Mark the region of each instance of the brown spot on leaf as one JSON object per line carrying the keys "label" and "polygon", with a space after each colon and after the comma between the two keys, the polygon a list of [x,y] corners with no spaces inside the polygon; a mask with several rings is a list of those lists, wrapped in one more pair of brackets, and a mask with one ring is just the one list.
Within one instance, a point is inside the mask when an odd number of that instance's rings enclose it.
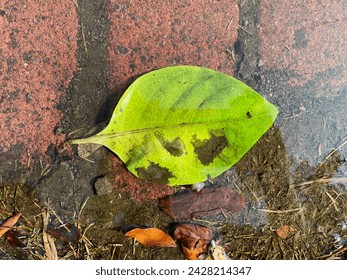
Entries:
{"label": "brown spot on leaf", "polygon": [[214,158],[221,154],[224,149],[228,146],[228,140],[224,135],[220,136],[216,136],[216,135],[212,133],[209,135],[211,135],[210,139],[201,140],[194,137],[193,138],[194,141],[192,143],[194,147],[194,151],[198,158],[200,162],[204,165],[208,165],[213,162]]}
{"label": "brown spot on leaf", "polygon": [[178,157],[185,153],[185,149],[184,142],[178,137],[171,141],[166,140],[160,132],[156,132],[155,135],[163,147],[173,156]]}
{"label": "brown spot on leaf", "polygon": [[128,171],[121,160],[116,156],[112,153],[108,153],[109,161],[111,165],[112,173],[114,176],[112,179],[113,186],[121,192],[125,192],[129,194],[132,200],[138,202],[152,200],[156,200],[160,198],[164,197],[173,193],[174,188],[169,186],[144,180],[134,176]]}
{"label": "brown spot on leaf", "polygon": [[147,167],[140,167],[136,168],[136,172],[137,172],[139,178],[143,179],[147,179],[161,184],[168,184],[170,178],[173,178],[174,176],[170,171],[168,168],[162,167],[159,165],[152,162],[151,162],[149,166]]}

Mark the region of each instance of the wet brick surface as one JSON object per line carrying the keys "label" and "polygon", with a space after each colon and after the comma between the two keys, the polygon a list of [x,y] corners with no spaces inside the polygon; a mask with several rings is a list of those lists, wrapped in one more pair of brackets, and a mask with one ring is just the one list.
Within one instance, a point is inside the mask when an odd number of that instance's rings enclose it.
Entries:
{"label": "wet brick surface", "polygon": [[347,36],[347,23],[345,19],[347,10],[347,2],[334,0],[328,2],[324,1],[277,1],[263,0],[260,6],[260,20],[259,25],[260,51],[262,76],[261,91],[272,97],[280,112],[276,124],[282,131],[287,153],[299,162],[303,160],[314,166],[318,165],[331,151],[333,147],[337,147],[343,143],[346,133],[345,129],[347,101],[346,97],[347,79],[346,62]]}
{"label": "wet brick surface", "polygon": [[347,2],[335,0],[326,2],[324,1],[303,1],[298,0],[290,1],[279,1],[265,0],[261,2],[260,31],[261,44],[260,51],[262,59],[266,68],[284,69],[292,72],[293,76],[290,81],[290,85],[297,86],[302,86],[317,75],[325,72],[328,76],[331,72],[337,78],[329,77],[321,82],[328,83],[337,90],[347,83],[347,71],[345,65],[347,61],[346,51],[347,47],[347,23],[346,19],[347,9]]}
{"label": "wet brick surface", "polygon": [[136,76],[161,67],[179,64],[189,64],[209,67],[229,74],[233,74],[233,47],[237,37],[237,26],[239,18],[237,1],[216,1],[211,0],[205,1],[145,1],[141,0],[127,1],[123,0],[119,1],[112,0],[108,7],[108,11],[111,24],[109,42],[109,60],[110,78],[109,87],[114,90],[122,91],[129,85],[129,81]]}
{"label": "wet brick surface", "polygon": [[66,90],[74,74],[77,63],[75,56],[77,44],[77,33],[78,21],[73,1],[67,0],[60,1],[58,6],[54,1],[30,1],[13,0],[0,2],[0,82],[1,86],[0,105],[0,128],[1,132],[0,153],[7,153],[11,148],[13,157],[22,158],[22,162],[28,161],[28,155],[44,155],[51,144],[57,145],[63,140],[61,136],[54,135],[54,129],[63,115],[57,108],[60,98],[66,94]]}

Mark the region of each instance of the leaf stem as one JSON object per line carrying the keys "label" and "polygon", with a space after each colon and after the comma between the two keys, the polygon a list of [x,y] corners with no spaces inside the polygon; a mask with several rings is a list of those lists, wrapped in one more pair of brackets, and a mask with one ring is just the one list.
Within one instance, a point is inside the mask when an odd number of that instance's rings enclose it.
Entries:
{"label": "leaf stem", "polygon": [[73,139],[68,141],[69,144],[81,144],[96,143],[95,140],[96,137],[92,136],[92,137],[77,139]]}

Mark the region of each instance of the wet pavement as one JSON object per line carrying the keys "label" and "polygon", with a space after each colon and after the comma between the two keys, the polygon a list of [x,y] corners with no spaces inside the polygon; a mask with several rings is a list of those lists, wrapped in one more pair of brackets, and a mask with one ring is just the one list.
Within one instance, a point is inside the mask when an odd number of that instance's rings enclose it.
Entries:
{"label": "wet pavement", "polygon": [[[208,1],[109,1],[46,1],[45,4],[18,0],[0,2],[0,81],[1,85],[0,106],[0,189],[20,185],[36,192],[38,204],[49,204],[65,222],[73,223],[82,206],[86,207],[85,225],[95,223],[100,228],[115,228],[127,223],[141,223],[167,226],[171,220],[157,208],[157,199],[173,192],[172,188],[137,179],[129,173],[119,159],[104,148],[82,155],[76,148],[66,144],[66,140],[92,134],[101,129],[108,121],[117,102],[128,85],[141,74],[166,66],[186,64],[208,67],[234,76],[249,85],[277,106],[280,112],[274,126],[236,166],[207,185],[226,185],[235,188],[247,197],[248,205],[244,211],[231,217],[222,233],[242,245],[237,247],[230,245],[227,250],[233,258],[324,258],[336,249],[334,235],[343,236],[347,233],[340,226],[347,222],[346,187],[347,93],[346,56],[347,40],[347,4],[343,1],[274,1],[270,0]],[[273,229],[283,225],[284,221],[291,222],[297,233],[290,242],[277,245],[272,255],[263,253],[267,238],[266,232],[272,237]],[[104,196],[96,194],[95,183],[102,179],[117,192]],[[10,212],[21,210],[25,214],[26,208],[17,209],[16,203],[7,203],[2,196],[0,210]],[[116,238],[108,231],[99,239],[123,242],[121,235]],[[128,258],[159,258],[154,250],[142,255]],[[316,244],[322,244],[314,249],[294,247],[303,243]],[[179,251],[161,258],[180,258]],[[107,254],[100,254],[94,258],[110,258]],[[312,181],[313,187],[299,184]],[[289,220],[283,214],[294,212]]]}
{"label": "wet pavement", "polygon": [[2,132],[0,148],[3,158],[12,162],[17,161],[21,165],[30,164],[31,158],[36,161],[38,156],[43,156],[50,145],[59,145],[65,138],[61,135],[57,135],[55,129],[65,113],[58,109],[61,98],[66,94],[67,89],[77,69],[77,60],[76,56],[77,42],[78,20],[76,11],[72,1],[64,1],[58,6],[53,2],[38,3],[23,1],[2,1],[0,9],[1,41],[1,101],[0,123]]}

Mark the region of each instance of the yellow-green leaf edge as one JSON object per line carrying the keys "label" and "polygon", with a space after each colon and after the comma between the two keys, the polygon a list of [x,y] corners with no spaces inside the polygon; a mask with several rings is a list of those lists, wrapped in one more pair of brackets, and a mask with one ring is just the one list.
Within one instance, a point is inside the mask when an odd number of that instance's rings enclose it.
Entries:
{"label": "yellow-green leaf edge", "polygon": [[95,143],[102,144],[117,154],[131,172],[138,177],[169,185],[183,185],[201,182],[219,175],[237,162],[258,140],[271,126],[275,120],[278,113],[277,108],[248,86],[231,76],[206,68],[194,66],[171,66],[150,72],[138,78],[125,92],[115,109],[107,127],[99,133],[88,138],[72,140],[71,144]]}

